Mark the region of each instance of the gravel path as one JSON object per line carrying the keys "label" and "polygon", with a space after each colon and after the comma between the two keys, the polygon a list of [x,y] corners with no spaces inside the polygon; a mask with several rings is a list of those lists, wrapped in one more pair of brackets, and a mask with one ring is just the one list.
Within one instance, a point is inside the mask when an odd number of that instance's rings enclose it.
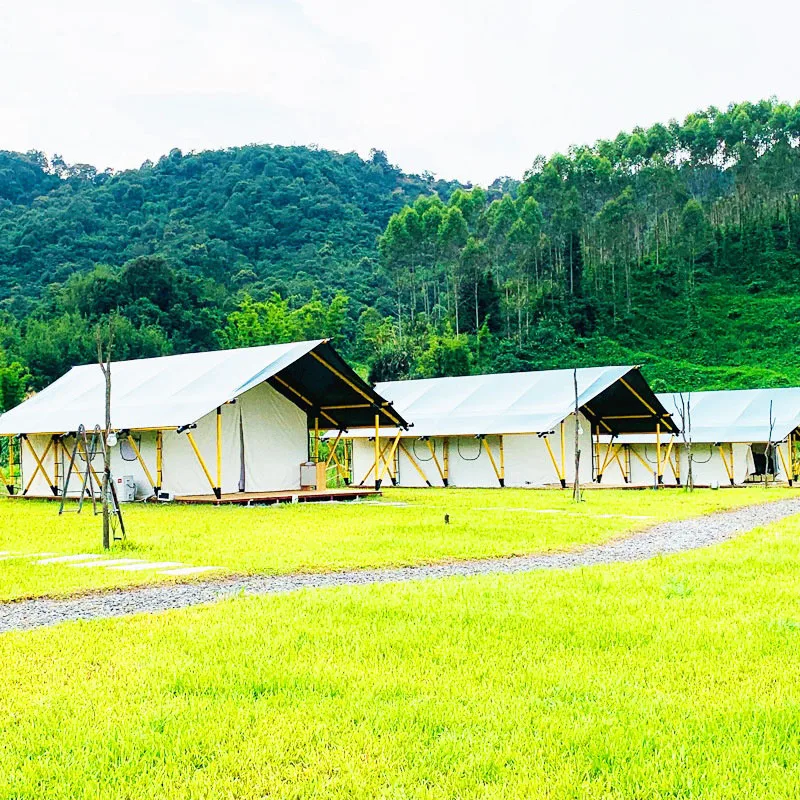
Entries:
{"label": "gravel path", "polygon": [[494,573],[515,573],[543,569],[565,569],[618,562],[632,562],[717,544],[760,526],[766,525],[800,512],[800,499],[787,499],[680,521],[662,523],[624,538],[570,552],[498,558],[424,566],[354,570],[330,573],[277,576],[253,576],[127,589],[63,600],[39,599],[0,604],[0,632],[30,629],[71,620],[117,617],[137,613],[151,613],[209,603],[238,594],[277,594],[306,589],[479,575]]}

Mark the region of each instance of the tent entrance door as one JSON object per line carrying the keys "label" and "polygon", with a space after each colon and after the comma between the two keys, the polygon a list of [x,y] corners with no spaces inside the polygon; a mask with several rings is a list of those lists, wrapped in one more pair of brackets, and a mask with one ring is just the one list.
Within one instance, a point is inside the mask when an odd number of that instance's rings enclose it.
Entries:
{"label": "tent entrance door", "polygon": [[754,443],[750,445],[751,454],[754,467],[753,475],[761,477],[768,475],[772,476],[776,475],[775,452],[774,447],[770,449],[769,455],[767,452],[767,444]]}

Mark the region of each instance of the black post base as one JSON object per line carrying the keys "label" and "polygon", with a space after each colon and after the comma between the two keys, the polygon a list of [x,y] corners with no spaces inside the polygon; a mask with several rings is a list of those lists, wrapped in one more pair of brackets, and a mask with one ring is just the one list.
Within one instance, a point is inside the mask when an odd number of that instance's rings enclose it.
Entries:
{"label": "black post base", "polygon": [[560,480],[561,489],[566,488],[566,479],[562,478]]}

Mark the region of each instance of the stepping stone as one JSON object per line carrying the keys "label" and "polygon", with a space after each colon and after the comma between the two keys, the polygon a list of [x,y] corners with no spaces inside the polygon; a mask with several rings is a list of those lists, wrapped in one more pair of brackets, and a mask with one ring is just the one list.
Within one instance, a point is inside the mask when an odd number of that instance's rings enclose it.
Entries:
{"label": "stepping stone", "polygon": [[142,559],[121,558],[102,561],[92,561],[84,563],[71,563],[66,565],[75,568],[102,567],[109,567],[129,564],[144,563]]}
{"label": "stepping stone", "polygon": [[43,559],[36,562],[39,565],[44,565],[82,561],[84,562],[93,559],[100,559],[104,557],[100,554],[85,554],[69,555]]}
{"label": "stepping stone", "polygon": [[127,571],[158,570],[170,568],[175,568],[185,566],[180,562],[139,562],[139,563],[116,566],[109,567],[109,569],[114,570]]}
{"label": "stepping stone", "polygon": [[200,566],[198,567],[182,567],[159,572],[159,574],[165,575],[176,576],[197,574],[215,570],[222,569],[221,567],[209,566]]}

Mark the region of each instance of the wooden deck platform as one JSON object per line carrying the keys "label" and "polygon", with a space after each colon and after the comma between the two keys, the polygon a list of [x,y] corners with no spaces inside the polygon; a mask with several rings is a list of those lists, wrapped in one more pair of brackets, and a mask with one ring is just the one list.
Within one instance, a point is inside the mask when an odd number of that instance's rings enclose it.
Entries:
{"label": "wooden deck platform", "polygon": [[370,488],[343,488],[341,489],[309,490],[290,490],[267,492],[251,492],[224,494],[218,500],[213,494],[205,495],[188,495],[175,497],[175,502],[188,504],[239,505],[271,504],[285,502],[292,502],[295,495],[298,502],[319,502],[348,501],[366,497],[379,496],[380,492]]}

